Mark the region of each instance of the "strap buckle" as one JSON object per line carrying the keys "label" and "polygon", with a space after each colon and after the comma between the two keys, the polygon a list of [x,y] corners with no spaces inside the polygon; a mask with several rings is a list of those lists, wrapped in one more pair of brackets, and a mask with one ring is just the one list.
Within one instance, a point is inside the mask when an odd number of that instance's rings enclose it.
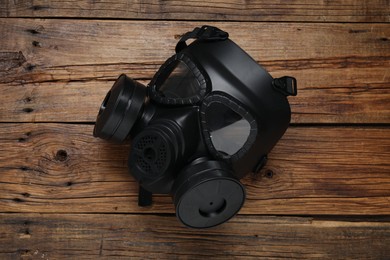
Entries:
{"label": "strap buckle", "polygon": [[227,32],[223,31],[216,27],[205,25],[204,25],[200,28],[195,28],[197,37],[196,38],[200,40],[211,41],[222,40],[226,40],[229,36],[229,34]]}
{"label": "strap buckle", "polygon": [[287,96],[296,96],[297,94],[297,82],[295,78],[293,77],[287,76],[286,76],[279,78],[275,78],[272,82],[273,87],[277,90],[283,94]]}
{"label": "strap buckle", "polygon": [[190,39],[194,39],[202,41],[219,41],[226,40],[229,36],[228,32],[223,31],[216,27],[205,25],[204,24],[201,28],[197,27],[192,31],[185,33],[181,38],[177,44],[175,49],[176,53],[178,53],[187,47],[186,41]]}

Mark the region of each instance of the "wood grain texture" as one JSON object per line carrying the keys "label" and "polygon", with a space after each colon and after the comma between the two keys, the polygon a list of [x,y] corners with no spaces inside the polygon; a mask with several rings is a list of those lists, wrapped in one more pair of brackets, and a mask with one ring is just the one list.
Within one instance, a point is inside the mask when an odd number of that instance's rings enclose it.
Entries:
{"label": "wood grain texture", "polygon": [[[94,122],[97,109],[105,94],[119,74],[124,72],[146,84],[166,58],[172,55],[175,44],[179,35],[198,25],[200,22],[175,22],[76,20],[0,19],[0,33],[6,36],[1,40],[0,59],[0,89],[3,102],[0,105],[0,122]],[[297,77],[299,96],[290,99],[293,113],[292,123],[390,123],[390,87],[390,40],[390,27],[386,24],[334,24],[302,23],[238,23],[226,22],[214,24],[231,33],[231,38],[235,41],[275,76],[291,75]]]}
{"label": "wood grain texture", "polygon": [[[92,125],[60,124],[2,124],[0,130],[0,208],[2,212],[30,212],[133,213],[174,213],[174,208],[170,197],[156,194],[154,206],[142,208],[137,206],[138,186],[127,171],[127,156],[130,145],[114,145],[92,137]],[[301,214],[324,215],[383,215],[390,214],[390,132],[387,128],[371,127],[367,128],[347,127],[290,127],[286,134],[271,153],[266,167],[257,175],[249,175],[243,181],[247,189],[247,200],[240,214],[275,214],[288,215]]]}
{"label": "wood grain texture", "polygon": [[[199,258],[236,259],[389,259],[390,238],[390,1],[319,0],[217,1],[192,0],[188,1],[78,0],[0,0],[0,259],[154,259]],[[258,175],[250,174],[242,180],[247,189],[247,199],[240,213],[227,223],[210,229],[195,230],[184,227],[175,216],[171,197],[157,194],[151,207],[137,207],[138,185],[127,171],[127,157],[131,144],[114,145],[92,137],[93,126],[100,103],[118,75],[124,73],[146,84],[165,60],[173,54],[175,45],[182,33],[204,24],[211,24],[229,32],[231,39],[235,41],[275,77],[290,75],[298,79],[298,96],[290,99],[293,123],[269,156],[268,164]]]}
{"label": "wood grain texture", "polygon": [[124,19],[197,20],[227,21],[231,20],[248,21],[302,21],[309,22],[313,21],[328,22],[390,22],[390,4],[388,0],[352,1],[354,0],[323,1],[319,0],[313,1],[296,0],[288,1],[271,0],[247,1],[230,0],[226,1],[206,1],[202,0],[180,1],[161,1],[155,0],[137,1],[133,0],[107,1],[70,0],[62,1],[32,0],[24,1],[0,0],[0,17],[72,17]]}
{"label": "wood grain texture", "polygon": [[181,226],[174,216],[84,214],[0,214],[0,258],[5,259],[68,259],[114,258],[156,258],[161,259],[184,258],[196,259],[213,257],[219,259],[245,258],[278,259],[284,258],[299,259],[387,259],[390,241],[390,222],[386,219],[379,223],[375,221],[335,220],[327,220],[309,217],[269,217],[265,216],[235,217],[227,223],[212,229],[194,230]]}

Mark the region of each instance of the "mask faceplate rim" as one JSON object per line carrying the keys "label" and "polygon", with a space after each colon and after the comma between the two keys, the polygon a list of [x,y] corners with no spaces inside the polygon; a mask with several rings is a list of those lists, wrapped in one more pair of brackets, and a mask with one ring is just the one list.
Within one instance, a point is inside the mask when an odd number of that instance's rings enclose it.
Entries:
{"label": "mask faceplate rim", "polygon": [[[209,92],[210,88],[207,78],[207,74],[198,67],[191,59],[191,58],[183,53],[179,53],[174,55],[167,60],[159,69],[149,84],[149,95],[152,100],[160,104],[169,105],[193,105],[197,103],[203,99],[205,95]],[[198,94],[191,97],[181,98],[164,97],[158,88],[169,76],[177,61],[185,63],[184,64],[188,67],[199,83],[199,90]]]}
{"label": "mask faceplate rim", "polygon": [[[219,159],[226,160],[236,161],[242,158],[249,150],[255,142],[257,136],[258,130],[258,124],[255,118],[249,110],[242,105],[239,101],[227,94],[218,91],[214,91],[209,94],[202,102],[200,108],[200,112],[202,133],[209,152]],[[241,148],[235,153],[230,155],[219,151],[216,149],[211,138],[211,132],[208,127],[208,123],[206,117],[207,112],[207,108],[214,102],[222,103],[224,105],[228,107],[233,111],[249,122],[250,128],[249,134],[247,139]]]}

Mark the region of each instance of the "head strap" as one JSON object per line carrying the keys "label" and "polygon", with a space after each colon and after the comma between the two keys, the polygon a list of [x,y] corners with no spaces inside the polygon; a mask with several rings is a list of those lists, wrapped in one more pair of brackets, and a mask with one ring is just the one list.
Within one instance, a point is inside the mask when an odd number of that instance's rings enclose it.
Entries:
{"label": "head strap", "polygon": [[194,39],[202,41],[213,41],[226,40],[229,36],[228,32],[223,31],[216,27],[204,25],[205,26],[199,27],[201,28],[197,27],[192,31],[188,32],[183,35],[177,44],[175,49],[176,53],[178,53],[187,47],[186,41],[189,39]]}

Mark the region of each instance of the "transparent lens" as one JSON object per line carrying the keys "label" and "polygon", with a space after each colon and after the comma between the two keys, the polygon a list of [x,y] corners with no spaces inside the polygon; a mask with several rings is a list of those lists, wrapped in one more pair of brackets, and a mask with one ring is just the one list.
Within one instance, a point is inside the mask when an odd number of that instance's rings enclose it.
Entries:
{"label": "transparent lens", "polygon": [[206,118],[207,126],[210,132],[210,137],[214,147],[216,150],[225,154],[232,155],[239,151],[243,147],[247,140],[249,136],[251,127],[248,121],[227,106],[221,103],[214,102],[207,108],[206,113]]}
{"label": "transparent lens", "polygon": [[171,71],[168,76],[161,84],[162,85],[157,86],[157,90],[165,97],[172,98],[189,98],[198,95],[200,91],[200,84],[197,79],[193,73],[183,61],[177,60],[173,66]]}

